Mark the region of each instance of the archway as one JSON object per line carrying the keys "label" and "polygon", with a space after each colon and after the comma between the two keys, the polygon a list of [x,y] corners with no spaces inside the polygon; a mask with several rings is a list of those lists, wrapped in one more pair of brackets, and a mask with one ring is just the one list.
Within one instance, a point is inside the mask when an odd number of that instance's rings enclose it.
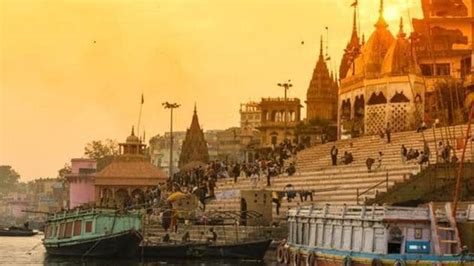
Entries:
{"label": "archway", "polygon": [[118,206],[125,206],[125,204],[129,203],[130,197],[127,190],[123,189],[118,189],[115,193],[115,200]]}

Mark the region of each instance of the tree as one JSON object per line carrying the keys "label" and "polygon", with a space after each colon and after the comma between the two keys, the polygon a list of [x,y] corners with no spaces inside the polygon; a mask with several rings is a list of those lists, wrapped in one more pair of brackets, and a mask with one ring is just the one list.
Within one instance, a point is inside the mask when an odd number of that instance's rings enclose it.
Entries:
{"label": "tree", "polygon": [[65,166],[64,167],[58,170],[58,179],[60,179],[64,180],[67,174],[71,173],[72,170],[70,165],[67,163],[63,165]]}
{"label": "tree", "polygon": [[87,144],[86,145],[84,155],[92,159],[99,159],[110,156],[115,156],[119,155],[119,148],[118,144],[116,140],[107,139],[105,140],[93,141]]}
{"label": "tree", "polygon": [[7,165],[1,165],[0,168],[0,194],[4,194],[15,189],[15,187],[18,183],[19,182],[20,176],[11,166]]}
{"label": "tree", "polygon": [[101,171],[104,168],[111,163],[114,158],[119,155],[119,148],[118,144],[116,140],[107,139],[103,141],[93,141],[87,144],[86,145],[84,155],[89,158],[97,160],[97,171]]}

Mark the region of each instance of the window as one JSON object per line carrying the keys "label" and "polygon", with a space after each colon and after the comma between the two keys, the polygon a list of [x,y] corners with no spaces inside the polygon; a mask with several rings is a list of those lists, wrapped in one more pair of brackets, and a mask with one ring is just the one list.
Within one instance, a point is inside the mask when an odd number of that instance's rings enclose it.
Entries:
{"label": "window", "polygon": [[51,225],[47,225],[45,228],[45,238],[51,238],[52,232],[52,227]]}
{"label": "window", "polygon": [[423,76],[433,76],[433,65],[431,64],[420,64],[420,68]]}
{"label": "window", "polygon": [[65,228],[64,238],[70,238],[72,236],[73,222],[67,222]]}
{"label": "window", "polygon": [[85,232],[88,233],[92,232],[92,221],[86,221],[85,228]]}
{"label": "window", "polygon": [[58,229],[58,238],[60,239],[64,238],[65,228],[65,224],[63,223],[61,223]]}
{"label": "window", "polygon": [[80,235],[81,233],[82,225],[82,221],[80,220],[76,220],[74,223],[74,228],[73,235],[76,236]]}
{"label": "window", "polygon": [[441,76],[446,76],[450,75],[450,65],[449,63],[447,64],[436,64],[436,75]]}

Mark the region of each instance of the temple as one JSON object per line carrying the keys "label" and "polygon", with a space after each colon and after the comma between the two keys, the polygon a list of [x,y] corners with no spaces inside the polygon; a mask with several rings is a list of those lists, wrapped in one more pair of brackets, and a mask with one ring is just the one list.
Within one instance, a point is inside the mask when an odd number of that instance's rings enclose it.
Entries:
{"label": "temple", "polygon": [[205,139],[203,131],[200,126],[197,113],[196,106],[195,106],[191,124],[189,129],[187,129],[186,136],[183,143],[182,148],[180,155],[179,162],[179,168],[181,169],[191,163],[207,163],[209,160],[209,154],[206,140]]}
{"label": "temple", "polygon": [[122,206],[134,200],[142,201],[144,197],[145,192],[154,188],[159,184],[164,184],[167,180],[166,174],[158,168],[151,164],[145,154],[145,146],[139,138],[135,136],[133,126],[132,131],[130,136],[126,138],[126,143],[119,143],[120,149],[120,155],[115,159],[106,167],[94,176],[95,196],[95,200],[97,204],[112,206]]}
{"label": "temple", "polygon": [[336,122],[337,112],[337,96],[338,86],[332,74],[330,75],[326,62],[323,55],[323,40],[321,36],[319,56],[307,91],[307,114],[306,118],[309,120],[317,118]]}
{"label": "temple", "polygon": [[394,132],[410,130],[414,129],[423,121],[424,107],[424,98],[425,84],[414,53],[403,29],[403,21],[400,21],[400,28],[398,34],[395,38],[389,30],[383,15],[383,0],[380,2],[379,17],[374,30],[367,42],[360,47],[360,54],[355,47],[352,53],[354,60],[344,59],[352,64],[347,73],[340,73],[341,77],[345,76],[341,81],[341,85],[339,91],[338,118],[341,137],[349,134],[353,136],[376,134],[388,127]]}

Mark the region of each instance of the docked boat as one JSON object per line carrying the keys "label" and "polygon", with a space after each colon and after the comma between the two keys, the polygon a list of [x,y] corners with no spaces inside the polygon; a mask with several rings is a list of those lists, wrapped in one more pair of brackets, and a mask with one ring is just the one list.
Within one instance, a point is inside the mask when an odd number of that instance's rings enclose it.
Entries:
{"label": "docked boat", "polygon": [[337,205],[313,205],[291,209],[288,214],[288,223],[289,229],[287,241],[277,248],[277,261],[292,265],[342,265],[346,266],[355,265],[474,265],[474,256],[469,253],[468,247],[462,245],[462,240],[471,241],[469,237],[458,230],[458,223],[462,223],[472,230],[474,221],[474,206],[470,205],[468,211],[458,212],[456,216],[452,215],[451,205],[449,203],[442,209],[436,209],[432,203],[425,207],[355,206]]}
{"label": "docked boat", "polygon": [[265,240],[247,241],[229,244],[211,244],[199,242],[179,243],[166,243],[147,246],[143,246],[143,253],[145,258],[224,258],[258,260],[262,260],[271,242],[270,238]]}
{"label": "docked boat", "polygon": [[13,226],[8,228],[2,229],[0,229],[0,236],[6,236],[21,237],[35,236],[38,232],[27,228],[15,227]]}
{"label": "docked boat", "polygon": [[72,211],[66,211],[50,215],[45,223],[45,235],[43,243],[49,256],[50,255],[93,257],[110,257],[115,256],[126,257],[135,256],[142,238],[140,233],[141,225],[141,215],[138,213],[119,211],[115,209],[97,208],[83,210],[79,209]]}

